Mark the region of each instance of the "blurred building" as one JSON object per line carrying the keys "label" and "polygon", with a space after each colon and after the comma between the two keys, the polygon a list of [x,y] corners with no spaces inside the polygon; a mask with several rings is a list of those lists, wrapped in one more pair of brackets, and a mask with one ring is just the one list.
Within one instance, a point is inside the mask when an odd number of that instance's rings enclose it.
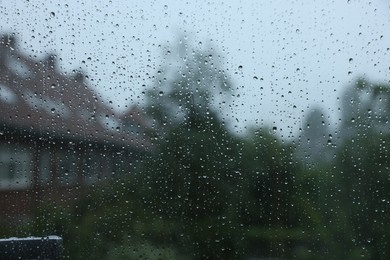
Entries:
{"label": "blurred building", "polygon": [[75,196],[86,187],[120,174],[129,174],[139,158],[151,145],[145,136],[146,121],[135,106],[120,117],[89,87],[82,73],[75,71],[70,74],[59,71],[55,55],[49,55],[43,60],[37,60],[18,51],[14,37],[4,34],[0,39],[0,187],[2,215],[22,215],[32,209],[38,200],[55,199],[67,200]]}

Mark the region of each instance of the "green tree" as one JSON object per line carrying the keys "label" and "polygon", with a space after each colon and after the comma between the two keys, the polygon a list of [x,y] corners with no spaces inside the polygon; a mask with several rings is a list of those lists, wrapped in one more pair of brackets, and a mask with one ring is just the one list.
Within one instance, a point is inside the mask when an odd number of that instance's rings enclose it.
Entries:
{"label": "green tree", "polygon": [[359,79],[356,84],[347,90],[343,108],[345,112],[343,116],[342,126],[345,131],[338,150],[335,170],[340,173],[336,175],[339,183],[340,202],[348,211],[347,220],[349,224],[348,228],[352,231],[350,240],[355,248],[363,248],[365,253],[375,259],[385,259],[389,257],[390,251],[386,245],[390,239],[388,234],[390,229],[388,218],[390,194],[390,162],[388,158],[390,135],[388,124],[390,117],[390,85],[382,84],[375,84],[363,79]]}
{"label": "green tree", "polygon": [[225,258],[244,253],[237,246],[237,242],[242,235],[238,224],[235,219],[237,208],[233,198],[241,191],[237,186],[240,175],[236,168],[238,155],[237,145],[238,141],[228,130],[218,114],[218,108],[216,103],[219,97],[232,89],[226,73],[220,68],[214,51],[200,50],[194,50],[184,41],[180,41],[178,48],[179,63],[175,63],[174,69],[161,68],[157,83],[147,92],[146,109],[155,121],[157,135],[156,150],[153,157],[145,167],[145,172],[149,175],[151,207],[155,210],[155,214],[161,218],[175,223],[171,237],[183,250],[197,258]]}
{"label": "green tree", "polygon": [[242,146],[240,166],[243,177],[241,181],[241,185],[245,191],[240,199],[240,220],[248,230],[247,236],[247,240],[249,244],[247,250],[258,256],[291,257],[291,249],[288,243],[292,240],[297,239],[294,223],[293,214],[294,175],[295,165],[293,158],[292,148],[281,141],[277,136],[273,134],[271,129],[251,129],[241,141]]}
{"label": "green tree", "polygon": [[378,259],[385,259],[389,258],[388,240],[389,226],[387,222],[389,209],[390,192],[388,151],[389,151],[390,132],[388,126],[390,99],[390,86],[383,84],[374,84],[360,78],[356,83],[347,88],[342,99],[343,103],[341,107],[342,116],[335,144],[327,153],[331,152],[333,159],[327,164],[314,163],[310,168],[301,167],[297,174],[297,201],[300,212],[301,225],[310,235],[307,239],[306,246],[314,252],[318,252],[317,257],[351,259],[363,258]]}
{"label": "green tree", "polygon": [[[198,49],[188,43],[183,37],[176,45],[166,47],[168,53],[155,78],[155,82],[151,88],[146,91],[146,110],[150,116],[154,119],[156,129],[160,133],[172,128],[185,124],[190,127],[194,120],[207,121],[211,112],[213,117],[217,116],[218,106],[225,102],[228,93],[232,91],[232,86],[228,76],[225,71],[221,68],[220,62],[221,56],[216,53],[211,47],[207,49]],[[173,49],[178,51],[169,51]],[[197,127],[201,128],[202,124]]]}

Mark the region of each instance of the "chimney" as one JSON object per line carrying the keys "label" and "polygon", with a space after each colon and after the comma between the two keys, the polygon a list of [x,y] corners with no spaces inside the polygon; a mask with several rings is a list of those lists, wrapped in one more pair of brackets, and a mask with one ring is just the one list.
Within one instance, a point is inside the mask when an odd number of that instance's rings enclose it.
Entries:
{"label": "chimney", "polygon": [[55,70],[56,68],[56,58],[57,58],[55,54],[49,54],[46,59],[46,61],[47,65],[50,70]]}
{"label": "chimney", "polygon": [[13,50],[15,46],[15,37],[12,35],[6,34],[4,34],[0,36],[0,42],[1,48],[11,48]]}
{"label": "chimney", "polygon": [[15,43],[15,37],[12,35],[6,34],[2,34],[4,35],[0,35],[0,62],[2,62],[2,63],[6,61],[8,56],[13,49],[14,51]]}
{"label": "chimney", "polygon": [[81,82],[81,84],[84,80],[84,76],[82,72],[80,71],[76,71],[74,75],[74,80],[77,82]]}

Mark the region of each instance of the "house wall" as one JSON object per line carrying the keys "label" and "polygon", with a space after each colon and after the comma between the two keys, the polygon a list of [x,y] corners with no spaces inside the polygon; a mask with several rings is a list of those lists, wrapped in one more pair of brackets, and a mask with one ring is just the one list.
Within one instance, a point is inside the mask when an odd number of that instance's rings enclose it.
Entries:
{"label": "house wall", "polygon": [[48,138],[32,134],[23,134],[17,130],[5,130],[0,137],[0,218],[19,219],[26,217],[42,202],[71,203],[82,193],[86,191],[95,184],[100,183],[118,176],[123,169],[128,174],[133,160],[136,155],[136,151],[122,149],[124,148],[105,144],[57,138]]}

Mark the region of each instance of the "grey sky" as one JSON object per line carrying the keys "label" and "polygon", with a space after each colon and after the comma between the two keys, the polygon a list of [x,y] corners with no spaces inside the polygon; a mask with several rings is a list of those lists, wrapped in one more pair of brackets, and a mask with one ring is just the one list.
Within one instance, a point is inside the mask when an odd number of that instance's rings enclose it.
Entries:
{"label": "grey sky", "polygon": [[256,124],[277,126],[281,134],[286,138],[291,130],[295,135],[302,122],[304,113],[315,104],[319,104],[326,109],[333,122],[337,122],[339,104],[336,99],[342,94],[342,88],[363,74],[372,80],[389,82],[390,76],[390,4],[387,0],[371,1],[301,1],[210,1],[209,5],[201,1],[160,1],[70,1],[60,3],[41,1],[3,1],[0,6],[2,32],[15,32],[21,41],[19,47],[26,53],[40,57],[49,52],[55,52],[61,60],[61,68],[67,72],[80,68],[90,76],[90,82],[105,99],[113,101],[118,111],[122,111],[129,105],[142,101],[142,85],[151,86],[150,76],[155,74],[162,59],[161,45],[174,44],[179,32],[185,32],[195,44],[211,42],[225,58],[223,66],[227,69],[239,91],[235,103],[235,110],[227,116],[233,125],[239,121],[238,126]]}

